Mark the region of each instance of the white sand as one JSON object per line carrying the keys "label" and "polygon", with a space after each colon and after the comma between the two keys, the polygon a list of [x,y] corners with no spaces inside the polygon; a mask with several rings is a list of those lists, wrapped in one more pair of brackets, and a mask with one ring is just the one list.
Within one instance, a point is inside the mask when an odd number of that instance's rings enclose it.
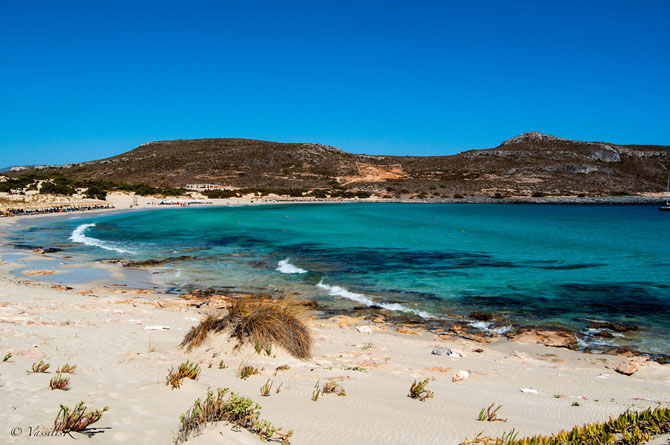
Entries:
{"label": "white sand", "polygon": [[[606,420],[627,410],[670,405],[670,367],[646,361],[634,376],[619,375],[610,368],[625,359],[505,341],[484,345],[457,338],[441,339],[429,333],[418,335],[399,334],[390,326],[373,326],[372,334],[359,333],[356,327],[368,323],[347,316],[336,320],[309,320],[315,340],[314,358],[302,362],[275,348],[272,357],[257,355],[250,346],[234,353],[226,335],[210,338],[205,345],[186,354],[178,346],[184,335],[205,313],[185,301],[161,295],[140,295],[121,288],[79,285],[70,290],[54,288],[49,283],[20,279],[9,273],[16,266],[6,263],[0,264],[0,359],[8,351],[14,356],[0,368],[0,442],[40,440],[50,443],[71,443],[71,438],[28,438],[30,427],[50,430],[61,403],[71,406],[82,400],[92,408],[110,407],[96,426],[104,431],[91,439],[91,443],[171,443],[178,430],[180,413],[186,412],[196,398],[203,398],[208,388],[227,387],[253,399],[264,407],[262,417],[295,433],[291,444],[455,444],[480,432],[495,436],[514,428],[523,435],[554,432],[582,423]],[[233,431],[229,425],[217,424],[206,429],[188,443],[259,443],[257,438],[245,431]],[[172,390],[164,384],[168,369],[188,359],[199,362],[204,370],[198,381],[187,380],[180,389]],[[57,367],[67,362],[78,365],[68,392],[50,390],[47,386]],[[332,378],[340,379],[347,396],[324,395],[316,402],[310,400],[314,384]],[[413,378],[434,377],[428,388],[436,394],[424,403],[406,397]],[[494,402],[504,405],[498,414],[508,422],[477,422],[478,410]],[[283,387],[281,393],[261,398],[258,389],[269,378]],[[244,362],[262,369],[262,373],[241,381],[235,371]],[[52,363],[48,373],[27,375],[26,371],[39,359]],[[431,349],[442,346],[462,352],[462,358],[431,355]],[[454,383],[451,378],[460,370],[470,371],[469,379]],[[275,367],[286,364],[292,368],[274,375]],[[346,366],[363,366],[367,372],[342,369]],[[9,433],[17,426],[23,430],[16,438]],[[223,360],[229,368],[218,370],[219,360]],[[520,391],[533,388],[537,393]],[[163,326],[170,329],[146,329]]]}

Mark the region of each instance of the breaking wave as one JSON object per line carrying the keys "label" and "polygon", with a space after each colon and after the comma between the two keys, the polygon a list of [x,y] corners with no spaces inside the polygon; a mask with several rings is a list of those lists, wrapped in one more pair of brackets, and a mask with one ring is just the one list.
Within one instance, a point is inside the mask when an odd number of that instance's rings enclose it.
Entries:
{"label": "breaking wave", "polygon": [[278,262],[278,266],[275,270],[281,273],[286,274],[303,274],[309,272],[306,270],[301,268],[294,265],[290,263],[289,258],[284,259]]}
{"label": "breaking wave", "polygon": [[319,288],[328,291],[329,295],[342,297],[369,306],[378,306],[388,310],[403,312],[412,313],[421,317],[433,319],[438,318],[427,312],[409,308],[397,303],[391,303],[375,302],[367,296],[363,294],[352,292],[340,286],[325,284],[322,279],[315,285]]}
{"label": "breaking wave", "polygon": [[72,242],[81,243],[88,246],[93,246],[101,248],[106,250],[115,251],[121,253],[129,253],[133,254],[135,252],[115,246],[110,243],[94,238],[86,236],[85,232],[90,228],[97,225],[94,223],[89,223],[80,225],[72,232],[69,238]]}

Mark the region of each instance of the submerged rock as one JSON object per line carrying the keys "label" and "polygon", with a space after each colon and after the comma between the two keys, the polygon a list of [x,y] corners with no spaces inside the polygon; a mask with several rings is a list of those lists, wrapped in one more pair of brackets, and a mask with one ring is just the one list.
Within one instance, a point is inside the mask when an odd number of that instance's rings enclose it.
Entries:
{"label": "submerged rock", "polygon": [[144,267],[161,265],[173,262],[180,261],[184,261],[198,259],[193,256],[180,256],[178,257],[170,257],[158,260],[154,259],[143,260],[139,261],[127,261],[122,263],[124,267]]}
{"label": "submerged rock", "polygon": [[639,329],[638,326],[621,323],[616,322],[602,321],[592,321],[588,326],[588,328],[593,329],[608,329],[617,332],[637,331]]}
{"label": "submerged rock", "polygon": [[484,312],[472,312],[469,317],[473,319],[473,320],[482,321],[492,321],[494,318],[493,314]]}

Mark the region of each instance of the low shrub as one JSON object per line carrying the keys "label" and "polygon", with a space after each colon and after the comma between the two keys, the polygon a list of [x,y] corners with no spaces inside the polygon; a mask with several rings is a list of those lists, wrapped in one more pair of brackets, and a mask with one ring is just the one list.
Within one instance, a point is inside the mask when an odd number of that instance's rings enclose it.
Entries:
{"label": "low shrub", "polygon": [[466,439],[461,445],[479,444],[488,445],[571,445],[594,444],[643,444],[651,440],[653,436],[670,433],[670,408],[660,408],[650,409],[640,412],[627,411],[614,419],[610,417],[607,422],[590,424],[575,427],[569,431],[564,430],[550,436],[535,436],[527,438],[517,439],[517,433],[509,433],[499,438],[477,436],[471,440]]}
{"label": "low shrub", "polygon": [[251,400],[236,393],[232,392],[226,400],[225,396],[230,390],[218,388],[215,396],[213,392],[209,391],[204,401],[196,400],[193,407],[188,411],[180,416],[180,426],[179,433],[175,440],[175,445],[187,441],[190,435],[197,432],[209,423],[223,421],[231,423],[258,435],[261,441],[277,441],[287,445],[293,432],[280,433],[281,429],[273,426],[270,422],[260,419],[261,411],[261,406]]}

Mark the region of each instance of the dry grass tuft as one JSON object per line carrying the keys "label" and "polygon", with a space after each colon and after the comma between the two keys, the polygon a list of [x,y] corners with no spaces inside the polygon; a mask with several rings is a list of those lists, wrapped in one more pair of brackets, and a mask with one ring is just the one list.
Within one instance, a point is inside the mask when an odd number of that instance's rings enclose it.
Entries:
{"label": "dry grass tuft", "polygon": [[46,363],[43,361],[38,362],[40,363],[34,363],[32,366],[31,371],[25,371],[29,374],[34,373],[46,373],[50,366],[50,363]]}
{"label": "dry grass tuft", "polygon": [[58,374],[59,373],[73,374],[77,367],[77,365],[71,365],[67,363],[56,369]]}
{"label": "dry grass tuft", "polygon": [[61,390],[65,391],[69,390],[70,378],[62,376],[61,374],[56,374],[58,375],[50,380],[49,386],[51,390]]}
{"label": "dry grass tuft", "polygon": [[192,363],[187,360],[186,362],[182,363],[176,371],[172,368],[170,369],[166,378],[166,386],[172,386],[172,389],[179,388],[183,379],[185,378],[189,378],[193,380],[197,380],[200,374],[201,370],[197,363]]}
{"label": "dry grass tuft", "polygon": [[86,412],[88,408],[84,406],[83,402],[79,402],[72,411],[66,406],[60,404],[60,410],[54,422],[54,430],[52,431],[67,433],[71,431],[78,432],[84,432],[92,424],[101,419],[103,413],[110,408],[106,407],[101,410],[97,410]]}
{"label": "dry grass tuft", "polygon": [[238,347],[250,340],[256,347],[257,351],[265,350],[269,356],[273,344],[284,348],[293,356],[300,359],[310,358],[313,340],[309,330],[300,317],[306,309],[304,305],[289,298],[283,298],[276,300],[266,297],[246,296],[238,299],[229,309],[226,316],[218,318],[211,315],[190,330],[183,340],[181,346],[189,350],[202,344],[210,332],[219,332],[225,329],[230,330],[230,335],[238,340]]}
{"label": "dry grass tuft", "polygon": [[322,393],[327,394],[334,393],[338,395],[339,396],[346,396],[346,392],[343,387],[334,381],[330,381],[326,383],[325,383],[322,388]]}

